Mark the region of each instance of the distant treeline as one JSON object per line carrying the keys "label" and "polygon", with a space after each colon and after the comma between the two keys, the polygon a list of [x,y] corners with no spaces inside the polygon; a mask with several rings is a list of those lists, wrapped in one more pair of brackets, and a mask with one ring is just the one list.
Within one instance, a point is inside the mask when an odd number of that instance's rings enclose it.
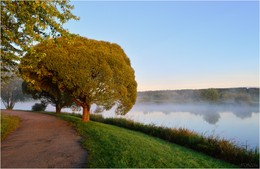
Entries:
{"label": "distant treeline", "polygon": [[214,88],[209,88],[211,89],[207,89],[185,90],[168,90],[154,91],[150,91],[138,92],[137,103],[180,103],[178,104],[187,103],[202,103],[206,102],[218,104],[259,104],[259,88],[218,88],[220,89]]}

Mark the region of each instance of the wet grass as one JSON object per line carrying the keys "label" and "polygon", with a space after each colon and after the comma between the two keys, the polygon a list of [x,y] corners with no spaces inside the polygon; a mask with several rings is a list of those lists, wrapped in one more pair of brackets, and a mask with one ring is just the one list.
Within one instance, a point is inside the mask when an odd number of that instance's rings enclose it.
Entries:
{"label": "wet grass", "polygon": [[249,150],[243,147],[239,147],[232,142],[224,139],[220,139],[214,136],[208,137],[201,135],[189,130],[181,128],[177,129],[175,128],[171,128],[161,127],[153,125],[147,125],[129,120],[122,118],[104,118],[99,115],[91,115],[91,120],[113,125],[137,131],[159,138],[194,150],[211,156],[237,165],[240,167],[250,168],[251,167],[255,168],[259,168],[259,149],[257,148],[254,150]]}
{"label": "wet grass", "polygon": [[12,132],[19,126],[20,122],[20,118],[16,116],[12,116],[3,114],[1,114],[1,141],[3,140]]}
{"label": "wet grass", "polygon": [[70,122],[76,129],[83,139],[82,144],[87,151],[88,152],[87,167],[94,168],[166,168],[192,168],[196,167],[201,168],[225,168],[236,167],[236,166],[211,157],[184,147],[166,141],[143,133],[103,123],[91,121],[88,123],[83,123],[79,117],[63,114],[58,114],[59,117]]}

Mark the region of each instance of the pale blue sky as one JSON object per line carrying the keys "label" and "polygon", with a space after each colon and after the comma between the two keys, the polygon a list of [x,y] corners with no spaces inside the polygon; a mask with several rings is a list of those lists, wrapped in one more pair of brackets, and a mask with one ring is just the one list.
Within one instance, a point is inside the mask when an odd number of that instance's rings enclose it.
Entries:
{"label": "pale blue sky", "polygon": [[221,1],[211,2],[207,1],[183,2],[174,1],[156,2],[102,2],[74,1],[70,3],[75,6],[73,13],[81,18],[79,21],[70,21],[64,25],[71,32],[93,39],[108,41],[119,44],[124,50],[130,59],[133,67],[134,68],[139,91],[150,90],[183,89],[205,88],[216,87],[259,87],[259,5],[257,1],[245,2],[229,2]]}

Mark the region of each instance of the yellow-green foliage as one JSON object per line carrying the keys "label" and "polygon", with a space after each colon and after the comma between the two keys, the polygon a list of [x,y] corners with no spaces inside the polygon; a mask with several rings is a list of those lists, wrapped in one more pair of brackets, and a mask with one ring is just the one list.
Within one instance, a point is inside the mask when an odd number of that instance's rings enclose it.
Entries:
{"label": "yellow-green foliage", "polygon": [[[44,1],[36,0],[24,1],[20,1],[2,0],[1,3],[1,68],[2,74],[1,79],[5,79],[10,71],[15,70],[19,57],[30,50],[30,46],[35,42],[39,42],[45,39],[45,37],[54,37],[60,34],[64,35],[68,32],[61,26],[66,22],[71,19],[79,19],[71,13],[73,6],[69,4],[69,0],[55,1]],[[5,72],[8,72],[6,75]]]}
{"label": "yellow-green foliage", "polygon": [[21,73],[24,80],[39,89],[45,89],[51,86],[47,83],[47,79],[51,79],[53,84],[57,84],[60,90],[67,91],[75,99],[80,102],[88,105],[95,104],[102,107],[102,109],[109,109],[116,104],[117,106],[117,113],[124,114],[130,110],[136,101],[137,85],[135,78],[134,71],[131,66],[130,61],[120,46],[116,44],[107,42],[94,40],[74,35],[67,37],[63,37],[53,40],[46,41],[35,46],[36,53],[28,53],[22,60],[20,68]]}
{"label": "yellow-green foliage", "polygon": [[4,140],[8,135],[9,134],[13,131],[18,127],[20,123],[20,119],[16,116],[12,116],[6,115],[1,114],[1,140]]}

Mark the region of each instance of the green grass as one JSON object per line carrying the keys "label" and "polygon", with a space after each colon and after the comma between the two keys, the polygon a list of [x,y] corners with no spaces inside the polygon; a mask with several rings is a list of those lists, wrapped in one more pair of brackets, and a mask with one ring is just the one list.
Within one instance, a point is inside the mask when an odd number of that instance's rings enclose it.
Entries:
{"label": "green grass", "polygon": [[115,126],[92,121],[88,123],[83,123],[80,118],[71,116],[70,115],[60,114],[59,117],[72,123],[72,124],[83,138],[82,143],[83,147],[88,151],[87,167],[96,168],[127,168],[125,167],[133,168],[153,168],[157,167],[164,168],[181,168],[185,167],[192,168],[196,167],[203,168],[209,167],[214,168],[219,168],[226,167],[224,168],[237,167],[233,165],[192,150],[186,148],[142,133],[130,130]]}
{"label": "green grass", "polygon": [[20,121],[19,117],[15,116],[13,116],[1,114],[1,141],[5,139],[8,135],[18,127],[20,123]]}
{"label": "green grass", "polygon": [[106,124],[110,124],[132,130],[141,132],[167,141],[173,143],[183,146],[219,159],[232,163],[241,167],[246,167],[244,168],[252,167],[259,168],[259,149],[255,147],[255,150],[244,148],[246,147],[239,147],[233,142],[213,136],[207,137],[190,130],[181,128],[171,128],[163,127],[152,125],[147,125],[137,122],[122,118],[104,118],[99,115],[91,115],[91,120],[101,122]]}

